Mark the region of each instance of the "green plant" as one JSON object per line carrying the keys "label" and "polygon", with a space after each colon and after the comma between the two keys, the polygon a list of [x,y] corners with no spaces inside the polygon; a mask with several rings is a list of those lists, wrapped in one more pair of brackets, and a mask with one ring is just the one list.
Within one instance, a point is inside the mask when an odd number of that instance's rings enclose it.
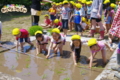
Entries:
{"label": "green plant", "polygon": [[42,77],[42,79],[48,78],[47,77],[47,75],[45,73]]}
{"label": "green plant", "polygon": [[64,78],[64,80],[70,80],[70,78]]}
{"label": "green plant", "polygon": [[34,36],[36,31],[43,31],[43,28],[39,26],[35,25],[37,26],[33,26],[28,29],[30,30],[28,30],[30,35],[33,36]]}
{"label": "green plant", "polygon": [[26,68],[29,68],[31,66],[28,64],[27,63]]}

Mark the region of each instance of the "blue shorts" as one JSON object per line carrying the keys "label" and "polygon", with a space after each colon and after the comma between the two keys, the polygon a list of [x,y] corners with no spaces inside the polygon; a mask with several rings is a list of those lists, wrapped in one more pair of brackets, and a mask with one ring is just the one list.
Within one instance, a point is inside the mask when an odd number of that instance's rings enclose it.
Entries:
{"label": "blue shorts", "polygon": [[104,23],[108,24],[111,24],[112,23],[112,19],[109,15],[108,18],[106,22]]}
{"label": "blue shorts", "polygon": [[25,42],[24,41],[28,43],[30,43],[30,38],[26,37],[28,38],[20,38],[17,40],[21,43]]}
{"label": "blue shorts", "polygon": [[75,23],[75,31],[78,32],[82,32],[83,30],[82,26],[79,24]]}
{"label": "blue shorts", "polygon": [[68,29],[68,20],[66,20],[62,19],[62,29]]}
{"label": "blue shorts", "polygon": [[52,15],[50,15],[51,22],[52,20],[53,22],[56,18],[56,16]]}

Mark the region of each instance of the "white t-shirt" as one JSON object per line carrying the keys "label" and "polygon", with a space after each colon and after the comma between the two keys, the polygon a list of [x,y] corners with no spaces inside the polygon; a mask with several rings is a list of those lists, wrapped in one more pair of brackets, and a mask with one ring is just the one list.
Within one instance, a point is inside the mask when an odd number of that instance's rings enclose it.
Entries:
{"label": "white t-shirt", "polygon": [[83,29],[86,29],[87,24],[83,22],[81,25]]}
{"label": "white t-shirt", "polygon": [[69,19],[69,15],[70,9],[68,8],[62,7],[61,13],[62,19]]}
{"label": "white t-shirt", "polygon": [[46,35],[43,35],[44,38],[43,41],[37,41],[38,44],[47,44],[50,39],[50,37]]}
{"label": "white t-shirt", "polygon": [[56,41],[53,39],[50,41],[55,44],[65,41],[65,36],[62,34],[59,35],[61,36],[60,39],[57,41]]}

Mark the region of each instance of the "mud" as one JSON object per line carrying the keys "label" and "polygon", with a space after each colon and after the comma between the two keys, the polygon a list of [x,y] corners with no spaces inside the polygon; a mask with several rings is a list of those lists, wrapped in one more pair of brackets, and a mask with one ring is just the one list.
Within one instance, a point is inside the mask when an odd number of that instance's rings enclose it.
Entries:
{"label": "mud", "polygon": [[[12,76],[18,77],[24,80],[94,80],[102,71],[104,69],[100,67],[103,66],[102,61],[101,53],[99,53],[97,54],[95,60],[94,58],[94,62],[93,66],[97,66],[97,68],[93,68],[91,71],[88,67],[88,63],[86,61],[87,57],[91,56],[90,55],[90,52],[89,47],[88,47],[85,45],[83,45],[81,53],[81,59],[79,63],[78,62],[78,66],[74,66],[73,61],[73,60],[70,48],[69,42],[68,41],[64,47],[63,48],[64,52],[64,56],[65,57],[61,58],[58,53],[57,55],[51,54],[51,55],[50,59],[45,59],[45,55],[41,53],[41,54],[38,55],[39,58],[28,55],[24,55],[24,54],[17,53],[11,50],[1,53],[0,54],[0,71],[6,74],[10,74]],[[28,51],[27,54],[35,55],[36,53],[35,48],[32,48],[34,49]],[[109,59],[112,54],[113,53],[108,50],[107,51],[107,59]],[[28,46],[26,46],[25,49],[28,49]],[[0,48],[0,50],[2,49],[4,48]],[[8,47],[11,45],[7,46]]]}

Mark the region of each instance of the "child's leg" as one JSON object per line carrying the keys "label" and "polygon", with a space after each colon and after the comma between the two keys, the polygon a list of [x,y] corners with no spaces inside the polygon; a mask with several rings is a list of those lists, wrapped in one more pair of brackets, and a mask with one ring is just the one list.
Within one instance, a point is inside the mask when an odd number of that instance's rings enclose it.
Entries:
{"label": "child's leg", "polygon": [[25,37],[25,42],[26,42],[32,46],[35,44],[31,43],[30,38],[28,36],[26,39]]}
{"label": "child's leg", "polygon": [[60,53],[61,57],[63,54],[63,49],[62,51],[63,45],[63,43],[59,44],[58,46]]}
{"label": "child's leg", "polygon": [[43,49],[47,54],[48,50],[46,47],[47,47],[47,44],[44,44]]}
{"label": "child's leg", "polygon": [[106,47],[104,47],[104,48],[101,52],[102,54],[102,58],[105,65],[107,63],[106,54]]}
{"label": "child's leg", "polygon": [[110,33],[108,37],[108,38],[111,45],[112,45],[112,41],[113,37]]}
{"label": "child's leg", "polygon": [[96,26],[96,21],[97,20],[93,19],[91,21],[91,26],[90,35],[88,36],[93,37],[94,37],[95,29],[97,25]]}

